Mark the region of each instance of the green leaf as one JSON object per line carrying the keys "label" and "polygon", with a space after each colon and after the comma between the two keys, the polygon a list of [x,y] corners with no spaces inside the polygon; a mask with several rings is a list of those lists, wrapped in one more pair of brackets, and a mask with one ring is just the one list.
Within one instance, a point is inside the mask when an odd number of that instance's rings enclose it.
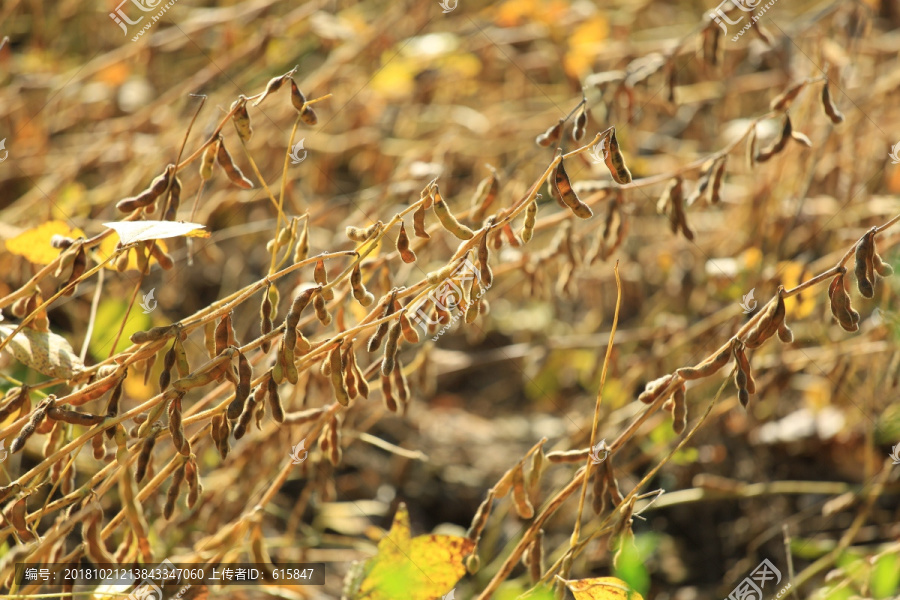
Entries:
{"label": "green leaf", "polygon": [[893,597],[900,587],[900,557],[893,555],[884,554],[876,562],[870,576],[870,583],[872,594],[875,598],[889,598]]}
{"label": "green leaf", "polygon": [[[97,312],[94,330],[89,346],[90,353],[98,361],[107,358],[110,354],[110,347],[126,314],[128,305],[126,301],[114,298],[106,298],[100,302]],[[115,353],[131,345],[130,336],[137,331],[143,331],[152,327],[152,320],[150,315],[144,313],[135,305],[132,309],[116,348]]]}

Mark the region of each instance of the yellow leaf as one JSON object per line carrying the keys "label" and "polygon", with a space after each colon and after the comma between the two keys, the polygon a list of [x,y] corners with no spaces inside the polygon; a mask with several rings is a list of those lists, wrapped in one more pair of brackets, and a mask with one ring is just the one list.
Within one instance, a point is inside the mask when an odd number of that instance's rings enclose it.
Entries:
{"label": "yellow leaf", "polygon": [[[801,319],[810,315],[816,307],[816,296],[812,291],[808,291],[799,295],[785,299],[785,305],[786,315],[795,319]],[[807,279],[812,274],[806,272],[805,264],[794,261],[788,261],[779,265],[779,269],[782,273],[782,284],[786,289],[790,289],[800,284],[805,274]]]}
{"label": "yellow leaf", "polygon": [[576,600],[643,600],[642,596],[627,585],[623,580],[613,577],[601,577],[566,581],[567,586],[573,594]]}
{"label": "yellow leaf", "polygon": [[396,513],[390,532],[379,541],[377,555],[366,562],[361,584],[352,598],[370,600],[393,600],[401,597],[407,600],[433,600],[449,592],[465,573],[464,558],[474,550],[474,542],[466,538],[444,535],[425,535],[411,538],[409,517],[406,505],[401,503]]}
{"label": "yellow leaf", "polygon": [[569,50],[564,57],[564,68],[568,75],[579,78],[592,69],[594,59],[602,48],[609,33],[609,23],[603,16],[597,15],[579,25],[569,38]]}
{"label": "yellow leaf", "polygon": [[35,228],[30,229],[11,239],[6,242],[7,250],[12,253],[24,257],[32,263],[43,265],[50,264],[59,255],[60,250],[52,247],[50,241],[54,234],[72,238],[85,237],[84,232],[77,228],[72,228],[63,221],[54,220],[46,222]]}

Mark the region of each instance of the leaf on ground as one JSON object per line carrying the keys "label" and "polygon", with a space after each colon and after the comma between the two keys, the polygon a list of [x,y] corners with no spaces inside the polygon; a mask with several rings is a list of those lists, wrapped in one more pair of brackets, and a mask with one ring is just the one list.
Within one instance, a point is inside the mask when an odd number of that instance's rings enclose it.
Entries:
{"label": "leaf on ground", "polygon": [[[83,370],[84,366],[66,339],[51,332],[42,332],[26,327],[12,338],[6,347],[18,360],[27,366],[47,376],[56,378],[69,379]],[[6,339],[15,329],[15,325],[0,325],[0,342]]]}
{"label": "leaf on ground", "polygon": [[410,600],[434,600],[449,592],[465,573],[464,558],[474,550],[474,542],[466,538],[446,535],[424,535],[411,538],[409,517],[406,505],[401,503],[397,510],[390,532],[379,541],[377,554],[366,563],[361,584],[353,598],[371,600],[390,600],[401,597]]}
{"label": "leaf on ground", "polygon": [[21,256],[33,263],[43,265],[49,264],[59,256],[60,250],[51,246],[51,238],[55,235],[59,235],[72,238],[85,237],[84,232],[77,228],[73,228],[63,221],[53,220],[44,223],[37,227],[27,230],[15,237],[6,241],[6,248],[10,253]]}
{"label": "leaf on ground", "polygon": [[643,600],[642,596],[631,588],[623,581],[615,577],[601,577],[566,581],[566,585],[573,594],[576,600]]}
{"label": "leaf on ground", "polygon": [[209,231],[197,232],[205,227],[201,224],[185,222],[159,221],[151,221],[127,221],[102,223],[104,226],[114,229],[119,236],[122,244],[126,245],[134,242],[183,236],[198,237],[209,237]]}

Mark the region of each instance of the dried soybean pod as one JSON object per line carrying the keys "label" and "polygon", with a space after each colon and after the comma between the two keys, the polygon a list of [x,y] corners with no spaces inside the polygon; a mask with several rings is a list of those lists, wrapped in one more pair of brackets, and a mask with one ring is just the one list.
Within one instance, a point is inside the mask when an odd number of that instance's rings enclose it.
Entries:
{"label": "dried soybean pod", "polygon": [[303,225],[299,235],[297,243],[295,247],[293,258],[294,263],[300,262],[307,259],[310,247],[309,245],[308,218],[303,220]]}
{"label": "dried soybean pod", "polygon": [[719,370],[727,364],[732,355],[731,346],[724,349],[715,356],[711,360],[705,361],[694,367],[679,368],[675,374],[686,380],[693,380],[703,378],[710,376]]}
{"label": "dried soybean pod", "polygon": [[555,175],[555,184],[562,200],[569,209],[578,217],[582,219],[589,219],[593,214],[592,210],[578,198],[572,187],[564,166],[563,159],[560,157],[559,163]]}
{"label": "dried soybean pod", "polygon": [[778,326],[777,334],[780,340],[784,343],[792,343],[794,338],[792,330],[788,327],[784,321]]}
{"label": "dried soybean pod", "polygon": [[587,118],[587,113],[585,101],[583,100],[582,106],[577,113],[573,126],[572,135],[572,139],[575,141],[580,141],[584,136],[586,132]]}
{"label": "dried soybean pod", "polygon": [[430,239],[430,234],[427,233],[424,222],[425,220],[425,209],[424,204],[420,204],[413,215],[414,232],[417,237],[426,239]]}
{"label": "dried soybean pod", "polygon": [[408,264],[416,261],[416,255],[410,248],[410,242],[406,231],[404,222],[401,221],[400,229],[396,243],[397,249],[403,261]]}
{"label": "dried soybean pod", "polygon": [[366,228],[360,228],[352,226],[347,226],[345,232],[348,238],[352,241],[359,243],[363,243],[369,240],[383,224],[380,220]]}
{"label": "dried soybean pod", "polygon": [[229,443],[230,423],[227,418],[221,417],[219,424],[219,429],[218,429],[216,445],[222,460],[226,459],[230,449]]}
{"label": "dried soybean pod", "polygon": [[[124,381],[127,375],[127,370],[119,380],[113,390],[107,405],[106,417],[111,419],[116,417],[118,414],[119,406],[122,394]],[[106,429],[109,438],[112,438],[113,429]]]}
{"label": "dried soybean pod", "polygon": [[212,177],[218,151],[219,140],[216,141],[206,146],[203,153],[199,169],[199,173],[203,181],[207,181]]}
{"label": "dried soybean pod", "polygon": [[313,298],[313,303],[317,318],[324,326],[328,326],[332,321],[332,316],[328,313],[325,300],[321,292],[317,290]]}
{"label": "dried soybean pod", "polygon": [[104,434],[101,432],[94,435],[91,440],[92,454],[95,460],[102,460],[105,456],[106,452],[104,444]]}
{"label": "dried soybean pod", "polygon": [[399,319],[402,335],[407,342],[414,344],[419,342],[419,335],[413,326],[404,309],[400,314]]}
{"label": "dried soybean pod", "polygon": [[318,285],[322,288],[321,293],[326,301],[331,301],[334,297],[334,292],[326,287],[328,283],[326,270],[323,259],[316,262],[314,270],[314,279]]}
{"label": "dried soybean pod", "polygon": [[361,306],[366,307],[370,306],[374,301],[374,295],[366,289],[362,281],[362,275],[360,265],[358,261],[354,266],[350,276],[350,283],[353,296],[359,302]]}
{"label": "dried soybean pod", "polygon": [[786,114],[782,130],[779,137],[776,139],[770,147],[759,152],[756,156],[756,162],[764,162],[782,151],[786,146],[789,139],[791,139],[792,127],[790,116]]}
{"label": "dried soybean pod", "polygon": [[331,371],[330,376],[335,398],[342,406],[349,406],[350,400],[350,396],[345,384],[344,371],[345,367],[342,356],[340,344],[337,344],[331,351],[329,355],[329,362]]}
{"label": "dried soybean pod", "polygon": [[[377,327],[375,331],[368,341],[367,348],[369,352],[375,352],[380,346],[382,340],[387,333],[390,326],[390,320],[381,322]],[[393,308],[397,293],[397,289],[393,289],[384,307],[381,318],[384,318],[393,313]]]}
{"label": "dried soybean pod", "polygon": [[734,378],[735,384],[738,390],[738,396],[742,406],[747,407],[749,402],[749,392],[747,388],[748,381],[747,372],[742,366],[742,362],[746,362],[746,356],[740,358],[743,353],[741,344],[739,340],[735,340],[732,349],[733,354],[735,358],[736,366]]}
{"label": "dried soybean pod", "polygon": [[0,423],[15,412],[19,410],[28,403],[28,387],[24,385],[23,386],[10,388],[7,392],[4,398],[4,403],[0,410]]}
{"label": "dried soybean pod", "polygon": [[530,202],[526,208],[524,223],[520,235],[523,242],[527,243],[532,239],[535,225],[538,206],[537,205],[537,200],[535,199]]}
{"label": "dried soybean pod", "polygon": [[490,165],[485,165],[490,169],[491,174],[480,182],[473,197],[472,206],[472,220],[479,223],[483,218],[491,204],[495,201],[499,191],[499,183],[496,169]]}
{"label": "dried soybean pod", "polygon": [[261,97],[254,102],[253,106],[257,106],[269,95],[281,88],[284,83],[291,75],[294,71],[290,71],[283,75],[272,78],[268,82],[265,90]]}
{"label": "dried soybean pod", "polygon": [[165,392],[171,382],[171,371],[175,362],[175,353],[174,349],[175,341],[165,355],[163,368],[160,374],[159,383],[160,392]]}
{"label": "dried soybean pod", "polygon": [[342,457],[342,452],[340,434],[340,423],[336,414],[332,414],[327,431],[329,446],[329,461],[333,466],[337,466],[340,462]]}
{"label": "dried soybean pod", "polygon": [[775,111],[782,111],[789,107],[792,102],[803,88],[807,85],[808,80],[804,80],[791,86],[786,90],[775,98],[770,103],[770,110]]}
{"label": "dried soybean pod", "polygon": [[353,359],[353,349],[351,344],[344,352],[342,357],[342,361],[345,366],[343,377],[343,385],[348,395],[349,399],[354,399],[359,396],[356,374],[350,363]]}
{"label": "dried soybean pod", "polygon": [[[97,415],[87,413],[83,413],[79,411],[53,406],[48,409],[47,414],[48,419],[47,424],[51,421],[62,422],[89,427],[88,426],[96,425],[103,422],[104,417]],[[56,430],[56,425],[53,425],[53,430]]]}
{"label": "dried soybean pod", "polygon": [[681,434],[684,430],[686,426],[686,387],[683,382],[675,391],[673,395],[673,429],[676,434]]}
{"label": "dried soybean pod", "polygon": [[835,277],[829,287],[829,292],[832,313],[838,321],[842,328],[850,332],[854,332],[858,330],[859,315],[851,306],[851,299],[845,288],[843,280],[846,270],[842,268],[841,273]]}
{"label": "dried soybean pod", "polygon": [[403,371],[402,364],[398,358],[397,360],[397,364],[392,374],[393,382],[397,390],[397,398],[403,407],[404,415],[410,396],[410,392],[407,378]]}
{"label": "dried soybean pod", "polygon": [[549,147],[557,142],[560,138],[562,127],[565,121],[564,119],[560,119],[557,124],[552,126],[535,138],[535,143],[543,147]]}
{"label": "dried soybean pod", "polygon": [[887,277],[893,274],[893,267],[884,261],[878,253],[874,252],[872,257],[873,261],[873,268],[875,272],[882,277]]}
{"label": "dried soybean pod", "polygon": [[854,272],[857,279],[858,289],[861,295],[866,298],[874,298],[874,263],[873,259],[874,251],[874,229],[865,235],[861,241],[857,244],[855,254],[855,268]]}
{"label": "dried soybean pod", "polygon": [[267,385],[260,383],[254,390],[245,404],[234,429],[234,435],[235,439],[241,439],[245,434],[248,426],[258,404],[265,402],[264,396],[267,391]]}
{"label": "dried soybean pod", "polygon": [[186,470],[185,475],[188,485],[188,489],[187,504],[188,508],[193,508],[196,504],[202,491],[202,486],[199,479],[199,468],[192,457],[186,464]]}
{"label": "dried soybean pod", "polygon": [[182,403],[183,393],[178,393],[170,402],[167,409],[168,417],[168,426],[172,439],[173,444],[178,452],[185,454],[185,447],[187,446],[182,423]]}
{"label": "dried soybean pod", "polygon": [[490,251],[488,247],[488,232],[491,230],[488,228],[482,235],[479,244],[477,254],[480,272],[480,278],[485,287],[491,287],[493,280],[493,274],[489,265]]}
{"label": "dried soybean pod", "polygon": [[[171,256],[162,250],[158,243],[154,241],[149,248],[150,254],[157,262],[163,270],[171,270],[174,265],[174,261]],[[167,220],[174,220],[174,212],[171,216],[167,216]]]}
{"label": "dried soybean pod", "polygon": [[215,358],[218,354],[218,346],[215,339],[217,328],[216,324],[214,320],[211,320],[204,324],[204,344],[210,359]]}
{"label": "dried soybean pod", "polygon": [[253,132],[250,122],[249,114],[246,105],[246,97],[240,95],[237,100],[233,103],[231,108],[234,109],[237,104],[232,120],[239,137],[245,142],[250,140]]}
{"label": "dried soybean pod", "polygon": [[215,356],[219,356],[229,345],[229,338],[232,336],[228,333],[231,326],[230,313],[226,313],[220,320],[215,329],[215,333],[214,337],[215,343]]}
{"label": "dried soybean pod", "polygon": [[147,472],[148,467],[156,441],[156,437],[155,433],[150,435],[142,442],[137,462],[135,477],[136,482],[139,483],[143,480]]}
{"label": "dried soybean pod", "polygon": [[721,198],[720,193],[722,183],[724,176],[727,159],[727,155],[724,155],[716,162],[713,171],[710,188],[710,204],[718,204]]}
{"label": "dried soybean pod", "polygon": [[638,400],[646,404],[650,404],[659,398],[659,397],[671,381],[673,375],[668,374],[652,381],[647,384],[644,391],[639,395]]}
{"label": "dried soybean pod", "polygon": [[387,376],[381,375],[381,387],[383,395],[383,399],[385,406],[390,412],[395,413],[398,411],[398,404],[393,394],[391,378]]}
{"label": "dried soybean pod", "polygon": [[468,240],[474,237],[474,232],[463,224],[459,223],[450,211],[446,203],[443,199],[440,193],[439,187],[435,184],[433,190],[433,196],[434,198],[432,207],[443,227],[459,239],[464,240]]}
{"label": "dried soybean pod", "polygon": [[507,495],[511,489],[513,477],[513,470],[508,470],[501,478],[491,489],[494,495],[497,499],[501,499]]}
{"label": "dried soybean pod", "polygon": [[523,559],[527,557],[529,576],[532,584],[538,584],[544,571],[543,556],[543,544],[544,530],[540,529],[535,535],[534,539],[527,549]]}
{"label": "dried soybean pod", "polygon": [[608,137],[608,150],[605,154],[605,163],[613,178],[618,184],[626,184],[632,182],[632,176],[625,163],[624,156],[621,152],[616,136],[615,126],[613,127]]}
{"label": "dried soybean pod", "polygon": [[[180,197],[182,189],[181,183],[178,177],[176,175],[172,181],[169,192],[168,202],[165,214],[163,218],[165,220],[175,220],[176,214],[180,206]],[[165,255],[165,253],[160,249],[158,249],[156,254]],[[157,247],[155,241],[150,248],[152,254],[153,248]]]}
{"label": "dried soybean pod", "polygon": [[531,519],[534,515],[534,509],[529,499],[525,486],[523,466],[519,465],[513,470],[512,481],[512,488],[513,500],[518,516],[523,519]]}
{"label": "dried soybean pod", "polygon": [[604,462],[597,467],[594,477],[592,489],[592,508],[595,514],[599,515],[606,509],[607,491],[608,483],[606,471],[606,463]]}
{"label": "dried soybean pod", "polygon": [[96,564],[110,564],[114,562],[113,557],[109,554],[101,535],[101,523],[103,516],[102,508],[97,503],[95,508],[82,524],[82,533],[84,541],[84,551],[87,558]]}
{"label": "dried soybean pod", "polygon": [[352,350],[352,345],[348,356],[349,360],[349,366],[348,371],[351,370],[353,371],[359,392],[364,398],[368,398],[369,392],[369,388],[368,383],[356,359],[355,353]]}
{"label": "dried soybean pod", "polygon": [[466,537],[477,544],[486,525],[490,514],[494,498],[494,494],[493,490],[489,490],[486,498],[479,506],[467,531]]}
{"label": "dried soybean pod", "polygon": [[[273,307],[268,293],[269,287],[265,291],[260,308],[260,328],[261,336],[264,337],[272,331],[274,327],[273,320]],[[264,353],[268,353],[271,347],[271,340],[266,340],[261,344],[261,348]]]}
{"label": "dried soybean pod", "polygon": [[170,164],[162,174],[153,179],[149,187],[133,198],[126,198],[118,202],[116,206],[121,212],[130,212],[136,209],[145,207],[153,203],[157,198],[163,194],[168,187],[169,179],[174,170]]}
{"label": "dried soybean pod", "polygon": [[381,371],[384,376],[390,375],[395,368],[401,330],[401,325],[399,320],[392,323],[389,329],[385,345],[383,358],[381,366]]}
{"label": "dried soybean pod", "polygon": [[[180,494],[180,488],[184,480],[187,460],[180,460],[180,464],[175,470],[172,476],[172,480],[168,489],[163,514],[168,521],[173,516],[175,504]],[[177,457],[175,460],[179,460]]]}
{"label": "dried soybean pod", "polygon": [[172,348],[174,352],[175,366],[180,377],[184,377],[190,374],[191,370],[183,344],[183,342],[180,335],[176,335]]}
{"label": "dried soybean pod", "polygon": [[65,296],[71,296],[74,292],[76,288],[75,284],[84,273],[87,265],[87,257],[84,248],[83,242],[79,242],[73,245],[70,249],[74,248],[75,255],[72,265],[72,270],[68,280],[64,285],[66,291],[62,293]]}
{"label": "dried soybean pod", "polygon": [[839,124],[844,121],[844,116],[838,109],[831,98],[828,81],[826,81],[823,87],[821,97],[824,112],[834,124]]}
{"label": "dried soybean pod", "polygon": [[14,454],[23,448],[28,439],[34,434],[39,425],[44,421],[47,411],[55,400],[55,396],[51,395],[35,408],[28,421],[12,442],[9,449],[9,454]]}
{"label": "dried soybean pod", "polygon": [[284,412],[278,392],[278,386],[272,377],[269,377],[267,383],[267,388],[266,399],[274,420],[278,423],[283,423],[284,419]]}
{"label": "dried soybean pod", "polygon": [[240,187],[245,189],[249,189],[253,188],[253,183],[245,177],[241,171],[234,162],[230,154],[227,150],[221,137],[220,136],[217,152],[217,159],[231,182]]}
{"label": "dried soybean pod", "polygon": [[226,415],[228,419],[234,420],[239,418],[244,409],[245,403],[250,394],[250,387],[252,376],[252,368],[244,354],[239,352],[238,355],[238,365],[239,379],[235,389],[235,398],[228,404]]}
{"label": "dried soybean pod", "polygon": [[748,168],[752,169],[757,164],[757,137],[756,126],[754,122],[751,128],[750,136],[749,136],[746,147],[746,160]]}

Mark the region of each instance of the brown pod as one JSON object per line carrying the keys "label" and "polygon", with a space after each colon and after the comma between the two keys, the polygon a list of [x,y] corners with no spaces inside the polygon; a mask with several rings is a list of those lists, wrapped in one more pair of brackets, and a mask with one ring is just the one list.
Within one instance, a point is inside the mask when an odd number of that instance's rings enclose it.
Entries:
{"label": "brown pod", "polygon": [[410,243],[406,231],[404,222],[401,221],[400,229],[396,243],[397,249],[403,261],[408,264],[416,261],[416,255],[410,248]]}
{"label": "brown pod", "polygon": [[[274,310],[268,293],[269,287],[263,295],[263,299],[260,308],[260,331],[262,337],[266,337],[274,329],[273,316]],[[264,353],[268,353],[271,347],[271,340],[266,339],[261,345],[261,348]]]}
{"label": "brown pod", "polygon": [[222,139],[220,138],[217,151],[217,159],[231,182],[240,187],[245,189],[249,189],[253,188],[253,183],[243,175],[241,171],[234,162],[230,154],[227,150]]}
{"label": "brown pod", "polygon": [[0,422],[4,421],[15,412],[18,411],[29,402],[28,391],[28,386],[14,387],[9,389],[4,397],[2,406],[0,406]]}
{"label": "brown pod", "polygon": [[328,313],[325,299],[320,291],[318,289],[313,298],[313,303],[317,318],[324,326],[328,326],[332,321],[332,316]]}
{"label": "brown pod", "polygon": [[104,442],[104,434],[101,432],[93,436],[91,440],[92,450],[92,454],[95,460],[101,460],[105,457],[106,453]]}
{"label": "brown pod", "polygon": [[214,356],[218,356],[229,346],[229,334],[228,330],[231,326],[230,317],[230,313],[226,313],[220,320],[215,329],[214,340],[215,343]]}
{"label": "brown pod", "polygon": [[792,343],[794,339],[793,333],[791,329],[783,322],[778,326],[777,334],[780,340],[784,343]]}
{"label": "brown pod", "polygon": [[738,396],[742,406],[747,407],[749,402],[748,377],[748,372],[744,366],[747,361],[743,351],[741,342],[735,339],[732,349],[736,364],[734,379],[735,384],[738,390]]}
{"label": "brown pod", "polygon": [[174,348],[175,342],[165,354],[163,368],[160,374],[159,383],[160,393],[165,392],[171,382],[171,371],[175,363],[175,353]]}
{"label": "brown pod", "polygon": [[192,459],[187,462],[185,475],[188,485],[188,491],[187,504],[188,508],[193,508],[196,504],[202,491],[202,486],[199,479],[199,468],[195,461]]}
{"label": "brown pod", "polygon": [[786,146],[789,139],[791,139],[792,127],[790,116],[786,114],[782,130],[780,135],[773,143],[770,147],[761,151],[756,155],[755,160],[758,162],[764,162],[782,151]]}
{"label": "brown pod", "polygon": [[395,413],[398,411],[398,406],[397,401],[393,394],[391,378],[388,376],[381,375],[381,386],[384,404],[388,411]]}
{"label": "brown pod", "polygon": [[383,227],[383,223],[379,221],[366,228],[359,228],[352,226],[346,226],[345,233],[349,239],[358,243],[363,243],[367,241],[377,232]]}
{"label": "brown pod", "polygon": [[721,198],[721,187],[724,177],[725,169],[727,161],[727,154],[718,159],[714,166],[711,180],[710,191],[710,204],[718,204]]}
{"label": "brown pod", "polygon": [[245,434],[248,426],[258,404],[266,402],[264,397],[267,391],[267,384],[260,384],[254,390],[245,404],[234,429],[234,435],[235,439],[241,439]]}
{"label": "brown pod", "polygon": [[232,108],[238,105],[232,117],[232,120],[239,137],[245,142],[250,140],[253,132],[250,121],[249,113],[246,104],[246,98],[241,94],[238,99],[232,104]]}
{"label": "brown pod", "polygon": [[184,346],[180,335],[176,335],[175,338],[172,349],[174,351],[175,365],[177,371],[180,377],[185,377],[189,375],[191,371]]}
{"label": "brown pod", "polygon": [[625,163],[624,156],[621,152],[616,136],[615,128],[613,127],[608,137],[608,147],[604,157],[606,165],[616,183],[623,184],[631,183],[632,176]]}
{"label": "brown pod", "polygon": [[76,288],[76,283],[82,276],[86,270],[87,264],[87,257],[85,252],[83,243],[71,246],[75,249],[75,255],[73,260],[71,273],[65,285],[66,291],[62,293],[65,297],[73,295]]}
{"label": "brown pod", "polygon": [[432,207],[436,215],[444,228],[461,240],[468,240],[474,237],[474,232],[464,225],[460,223],[450,211],[446,203],[441,196],[439,188],[436,183],[433,188],[433,203]]}
{"label": "brown pod", "polygon": [[681,384],[675,391],[672,398],[673,402],[673,429],[676,434],[681,434],[684,430],[686,426],[686,388],[685,384]]}
{"label": "brown pod", "polygon": [[524,466],[520,465],[513,470],[512,481],[512,492],[513,500],[518,516],[523,519],[531,519],[534,515],[534,510],[527,493],[525,486],[523,467]]}
{"label": "brown pod", "polygon": [[302,228],[299,235],[295,248],[292,262],[297,263],[307,259],[310,247],[309,243],[308,224],[308,219],[304,219]]}
{"label": "brown pod", "polygon": [[[178,452],[186,455],[189,454],[189,447],[186,443],[182,422],[182,403],[183,393],[178,393],[170,402],[167,409],[168,417],[168,426],[172,439],[173,444]],[[188,452],[183,451],[188,446]]]}
{"label": "brown pod", "polygon": [[329,353],[330,377],[336,401],[343,406],[349,406],[350,400],[350,396],[345,384],[345,378],[344,373],[345,367],[341,352],[340,343]]}
{"label": "brown pod", "polygon": [[314,279],[318,285],[322,288],[321,293],[326,301],[331,301],[334,297],[334,292],[330,289],[326,287],[328,283],[326,270],[323,259],[316,262],[314,270]]}
{"label": "brown pod", "polygon": [[773,99],[770,103],[770,110],[775,111],[782,111],[788,108],[792,102],[803,88],[807,85],[808,81],[805,80],[793,85]]}
{"label": "brown pod", "polygon": [[[58,422],[62,422],[89,427],[103,422],[104,418],[103,416],[91,414],[69,409],[53,406],[48,409],[47,414],[48,418]],[[54,430],[57,428],[54,425]]]}
{"label": "brown pod", "polygon": [[427,233],[424,222],[425,220],[425,208],[424,204],[420,204],[413,215],[414,232],[417,237],[426,239],[430,239],[430,235]]}
{"label": "brown pod", "polygon": [[408,342],[414,344],[419,342],[419,335],[413,326],[407,315],[405,310],[400,313],[399,320],[403,337]]}
{"label": "brown pod", "polygon": [[554,183],[563,202],[576,216],[582,219],[589,219],[593,214],[592,210],[578,198],[572,187],[563,162],[561,157],[555,173]]}
{"label": "brown pod", "polygon": [[349,399],[355,399],[360,394],[357,386],[357,378],[355,370],[352,367],[351,362],[354,357],[352,345],[347,348],[342,357],[342,361],[345,366],[343,384]]}
{"label": "brown pod", "polygon": [[170,325],[166,326],[154,327],[146,331],[139,331],[134,333],[130,338],[131,341],[136,344],[141,344],[162,339],[174,329],[174,325]]}
{"label": "brown pod", "polygon": [[381,366],[381,373],[386,376],[391,374],[395,367],[401,331],[401,325],[399,320],[394,322],[389,328],[385,345],[383,358]]}
{"label": "brown pod", "polygon": [[858,322],[860,318],[858,313],[852,309],[850,297],[845,288],[843,278],[846,271],[842,268],[842,272],[833,279],[829,287],[830,304],[832,313],[839,323],[846,331],[853,332],[858,330]]}
{"label": "brown pod", "polygon": [[491,165],[486,166],[491,170],[491,174],[480,182],[473,197],[472,206],[472,219],[475,223],[483,220],[488,208],[492,205],[499,193],[499,182],[496,170]]}
{"label": "brown pod", "polygon": [[489,265],[490,252],[487,241],[488,236],[486,230],[480,240],[477,255],[479,263],[480,273],[480,278],[486,288],[491,287],[493,280],[493,274]]}
{"label": "brown pod", "polygon": [[729,347],[720,352],[710,360],[705,361],[694,367],[679,368],[675,374],[686,380],[693,380],[707,377],[712,375],[726,365],[732,356],[731,348]]}
{"label": "brown pod", "polygon": [[543,544],[544,530],[540,529],[535,535],[534,539],[528,547],[523,559],[527,558],[527,566],[529,570],[529,576],[532,584],[536,585],[541,579],[545,569],[543,562]]}
{"label": "brown pod", "polygon": [[219,140],[216,141],[206,146],[203,153],[199,169],[199,173],[203,181],[207,181],[212,177],[218,151]]}
{"label": "brown pod", "polygon": [[163,513],[164,517],[168,520],[173,516],[175,504],[180,493],[180,488],[184,480],[187,461],[181,461],[181,463],[175,470],[172,476],[172,480],[167,492],[167,496]]}
{"label": "brown pod", "polygon": [[657,400],[670,382],[673,376],[672,374],[668,374],[650,382],[645,386],[645,390],[639,395],[638,400],[646,404],[650,404]]}
{"label": "brown pod", "polygon": [[827,80],[822,90],[821,99],[824,111],[833,124],[839,124],[844,121],[844,115],[841,113],[833,102],[830,93]]}
{"label": "brown pod", "polygon": [[[170,187],[168,201],[166,211],[164,216],[164,220],[169,220],[174,221],[178,210],[180,206],[180,197],[182,189],[181,183],[177,176],[175,176]],[[151,248],[152,253],[152,248],[157,247],[155,243]],[[164,254],[160,249],[159,254]]]}
{"label": "brown pod", "polygon": [[147,472],[148,467],[156,441],[156,436],[153,434],[149,436],[142,442],[137,462],[135,477],[136,482],[139,483],[143,480]]}
{"label": "brown pod", "polygon": [[520,236],[524,243],[528,243],[532,239],[535,225],[536,223],[536,217],[538,208],[536,200],[532,200],[527,206],[522,230]]}
{"label": "brown pod", "polygon": [[154,178],[149,187],[133,198],[126,198],[118,202],[116,206],[119,211],[126,212],[130,212],[136,209],[145,207],[151,204],[160,196],[164,193],[168,186],[168,181],[174,169],[167,167],[164,173]]}
{"label": "brown pod", "polygon": [[861,295],[866,298],[874,298],[874,231],[869,231],[856,246],[855,257],[855,268],[854,272],[857,279],[858,289]]}
{"label": "brown pod", "polygon": [[408,381],[402,367],[402,364],[398,358],[397,363],[392,373],[393,383],[395,385],[397,393],[396,394],[397,398],[403,407],[404,414],[410,397],[410,393]]}
{"label": "brown pod", "polygon": [[605,469],[606,462],[599,464],[594,475],[592,490],[592,510],[597,515],[602,514],[606,507],[607,493],[607,481]]}
{"label": "brown pod", "polygon": [[354,374],[354,378],[356,382],[359,394],[365,398],[368,398],[369,392],[369,388],[368,383],[356,359],[355,353],[353,352],[351,347],[348,357],[350,361],[348,371],[352,370]]}
{"label": "brown pod", "polygon": [[580,141],[584,136],[586,132],[587,118],[587,114],[586,105],[583,103],[578,112],[574,121],[572,132],[572,137],[574,141]]}
{"label": "brown pod", "polygon": [[9,449],[9,454],[14,454],[23,448],[28,439],[34,434],[37,428],[41,425],[45,418],[48,410],[55,400],[55,397],[51,395],[37,406],[32,413],[28,421],[12,442]]}
{"label": "brown pod", "polygon": [[266,397],[267,403],[272,413],[273,419],[278,423],[284,423],[284,412],[278,392],[278,387],[273,378],[269,377],[267,384],[267,392]]}
{"label": "brown pod", "polygon": [[[157,262],[163,270],[171,270],[174,265],[174,261],[171,256],[162,250],[158,243],[154,241],[149,248],[150,254]],[[166,218],[169,220],[174,220],[174,213],[169,217]]]}
{"label": "brown pod", "polygon": [[535,143],[543,147],[549,147],[555,144],[559,141],[561,135],[562,127],[565,121],[564,119],[560,119],[557,124],[552,126],[535,138]]}
{"label": "brown pod", "polygon": [[477,544],[486,525],[490,514],[494,498],[493,491],[489,490],[486,498],[479,506],[466,533],[466,537]]}
{"label": "brown pod", "polygon": [[302,112],[304,106],[306,102],[306,99],[304,95],[300,90],[293,78],[290,78],[291,86],[291,100],[293,105],[298,112]]}
{"label": "brown pod", "polygon": [[[380,322],[375,331],[368,341],[367,348],[369,352],[375,352],[380,346],[382,340],[387,333],[390,326],[390,320]],[[384,306],[381,318],[384,318],[392,314],[394,310],[394,304],[398,290],[394,289]]]}
{"label": "brown pod", "polygon": [[366,289],[362,281],[361,267],[358,261],[351,272],[350,278],[350,282],[352,293],[355,299],[364,307],[370,306],[374,301],[374,295]]}

